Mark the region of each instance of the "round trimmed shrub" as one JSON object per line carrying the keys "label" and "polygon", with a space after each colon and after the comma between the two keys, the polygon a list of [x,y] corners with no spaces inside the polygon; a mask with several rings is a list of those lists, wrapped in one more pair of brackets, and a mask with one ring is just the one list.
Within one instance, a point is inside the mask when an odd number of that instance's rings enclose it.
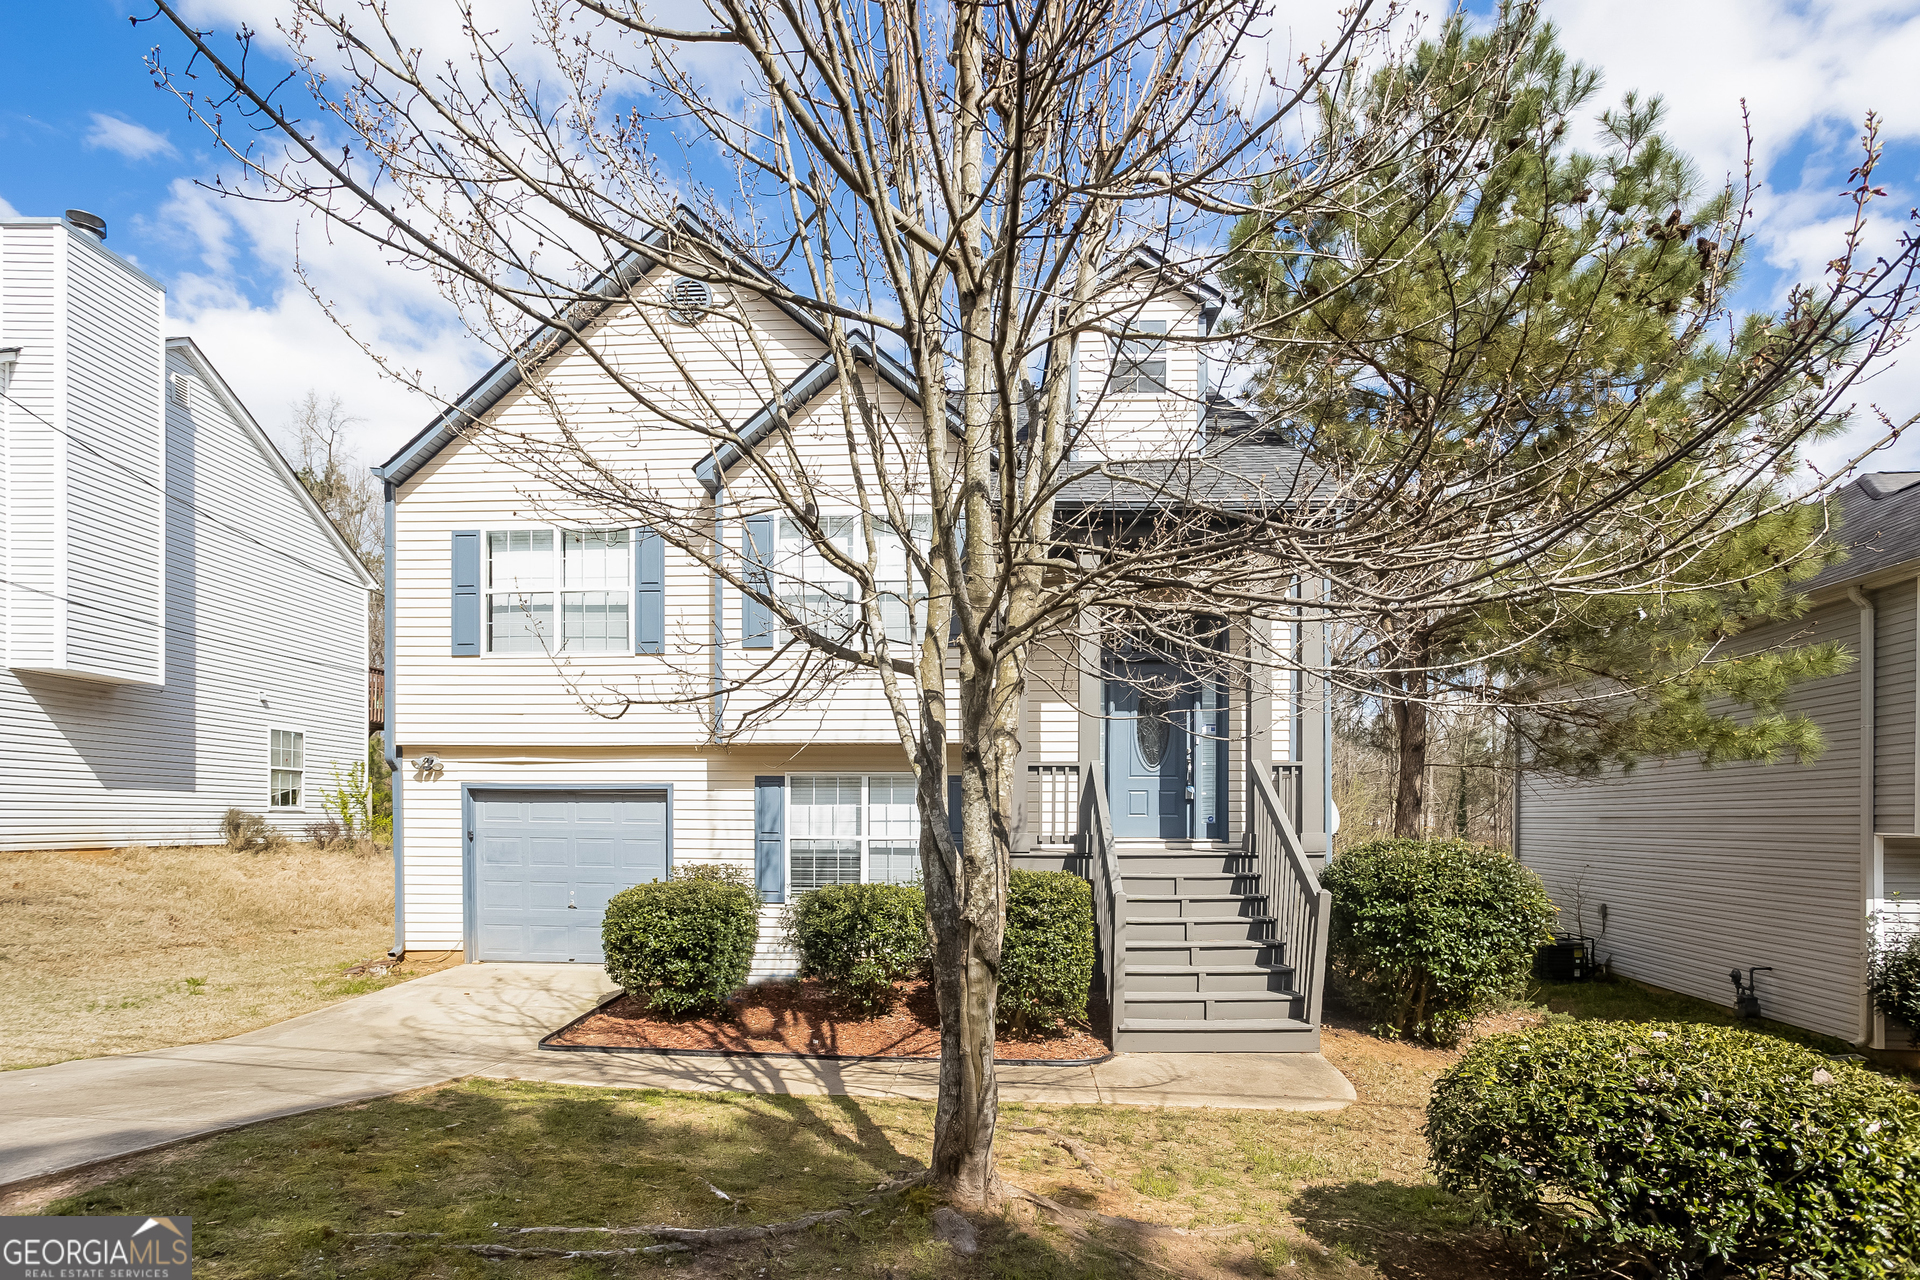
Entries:
{"label": "round trimmed shrub", "polygon": [[1010,873],[997,1003],[998,1021],[1018,1033],[1052,1027],[1060,1018],[1084,1023],[1094,969],[1095,953],[1091,887],[1087,881],[1067,871],[1015,870]]}
{"label": "round trimmed shrub", "polygon": [[1363,843],[1333,859],[1321,881],[1332,897],[1329,949],[1330,973],[1341,995],[1374,1020],[1378,1032],[1412,1037],[1443,1046],[1454,1044],[1465,1027],[1523,986],[1537,948],[1549,941],[1556,911],[1538,876],[1501,850],[1456,839],[1440,841],[1389,839]]}
{"label": "round trimmed shrub", "polygon": [[1553,1275],[1642,1275],[1665,1278],[1758,1275],[1860,1280],[1907,1275],[1920,1208],[1920,1099],[1864,1069],[1755,1033],[1697,1024],[1565,1023],[1480,1040],[1433,1087],[1425,1131],[1440,1183],[1452,1193],[1478,1197],[1493,1225],[1528,1236]]}
{"label": "round trimmed shrub", "polygon": [[758,936],[757,894],[726,867],[677,869],[668,881],[634,886],[614,895],[608,902],[603,920],[604,965],[610,978],[650,1008],[672,1016],[721,1009],[730,994],[745,983]]}
{"label": "round trimmed shrub", "polygon": [[900,884],[868,883],[827,885],[799,894],[788,910],[787,930],[801,958],[801,976],[819,978],[830,990],[864,1012],[875,1013],[891,1005],[895,983],[925,971],[931,959],[931,941],[924,899],[921,889]]}

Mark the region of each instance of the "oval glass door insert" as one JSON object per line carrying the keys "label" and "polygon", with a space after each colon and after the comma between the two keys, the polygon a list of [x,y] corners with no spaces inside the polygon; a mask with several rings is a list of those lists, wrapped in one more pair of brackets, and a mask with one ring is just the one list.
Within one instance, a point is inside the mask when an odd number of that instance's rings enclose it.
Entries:
{"label": "oval glass door insert", "polygon": [[1137,744],[1144,763],[1150,768],[1159,768],[1168,741],[1169,727],[1166,715],[1170,705],[1167,699],[1144,696],[1140,698],[1136,728]]}

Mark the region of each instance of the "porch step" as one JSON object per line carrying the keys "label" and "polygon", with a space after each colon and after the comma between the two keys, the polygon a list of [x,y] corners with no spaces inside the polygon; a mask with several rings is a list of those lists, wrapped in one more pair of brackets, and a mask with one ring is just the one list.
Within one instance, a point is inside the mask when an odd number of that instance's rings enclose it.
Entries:
{"label": "porch step", "polygon": [[1135,941],[1263,941],[1273,917],[1262,915],[1198,915],[1144,916],[1129,914],[1127,918],[1127,937],[1129,944]]}
{"label": "porch step", "polygon": [[1129,922],[1123,961],[1129,972],[1141,965],[1169,965],[1211,968],[1220,966],[1275,965],[1288,963],[1281,941],[1274,939],[1153,939],[1136,937],[1132,922]]}
{"label": "porch step", "polygon": [[1114,1028],[1114,1049],[1119,1052],[1315,1052],[1320,1048],[1320,1028],[1292,1017],[1261,1019],[1230,1019],[1210,1022],[1181,1019],[1125,1019]]}
{"label": "porch step", "polygon": [[1122,872],[1123,887],[1131,903],[1144,897],[1235,897],[1258,892],[1259,876],[1252,871],[1224,872],[1209,869],[1197,872]]}
{"label": "porch step", "polygon": [[1229,875],[1246,870],[1245,857],[1237,845],[1218,844],[1190,845],[1157,843],[1116,844],[1115,851],[1118,867],[1124,879],[1144,874]]}
{"label": "porch step", "polygon": [[1180,1020],[1205,1022],[1263,1020],[1291,1017],[1296,1011],[1297,993],[1265,991],[1187,992],[1137,991],[1129,987],[1123,1002],[1123,1021],[1156,1020]]}
{"label": "porch step", "polygon": [[1253,916],[1263,897],[1252,893],[1170,894],[1145,895],[1133,893],[1129,885],[1126,903],[1129,921],[1180,917],[1213,916]]}
{"label": "porch step", "polygon": [[1148,992],[1261,992],[1296,997],[1300,994],[1293,987],[1294,971],[1292,966],[1283,964],[1237,964],[1215,963],[1202,965],[1160,964],[1129,964],[1125,970],[1126,989],[1129,994]]}

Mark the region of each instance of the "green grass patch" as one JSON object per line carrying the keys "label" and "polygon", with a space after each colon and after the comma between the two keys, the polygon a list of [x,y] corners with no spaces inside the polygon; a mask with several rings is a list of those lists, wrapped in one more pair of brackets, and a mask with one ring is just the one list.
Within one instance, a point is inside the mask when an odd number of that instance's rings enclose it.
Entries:
{"label": "green grass patch", "polygon": [[1609,981],[1565,983],[1535,982],[1528,992],[1532,1002],[1550,1012],[1583,1021],[1676,1021],[1718,1026],[1735,1026],[1830,1054],[1850,1054],[1857,1051],[1844,1040],[1766,1019],[1737,1019],[1729,1008],[1676,992],[1644,986],[1628,979]]}

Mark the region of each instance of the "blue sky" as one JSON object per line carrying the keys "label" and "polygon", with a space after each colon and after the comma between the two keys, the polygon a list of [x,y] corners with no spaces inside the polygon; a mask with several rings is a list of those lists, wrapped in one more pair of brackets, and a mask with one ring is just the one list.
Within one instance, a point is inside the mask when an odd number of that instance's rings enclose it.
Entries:
{"label": "blue sky", "polygon": [[[453,392],[489,362],[486,352],[455,328],[429,288],[355,247],[326,244],[317,227],[284,208],[221,200],[194,184],[234,170],[172,96],[154,86],[142,59],[157,42],[170,66],[184,65],[181,43],[162,21],[130,26],[131,0],[72,0],[60,5],[12,6],[0,58],[0,208],[40,217],[78,206],[107,218],[110,244],[168,284],[172,331],[193,334],[261,420],[272,429],[308,388],[339,395],[360,422],[355,442],[374,461],[414,432],[434,411],[430,402],[379,378],[371,363],[324,315],[294,275],[296,258],[356,333]],[[1870,107],[1885,117],[1889,145],[1880,178],[1895,191],[1886,209],[1898,219],[1920,198],[1920,0],[1846,0],[1548,0],[1572,55],[1604,70],[1603,105],[1632,87],[1667,98],[1669,134],[1716,179],[1742,162],[1740,99],[1748,99],[1765,186],[1745,297],[1749,305],[1766,305],[1793,280],[1813,276],[1833,253],[1839,198],[1861,115]],[[226,32],[242,20],[269,32],[282,6],[274,0],[195,0],[201,24]],[[1862,393],[1898,418],[1920,411],[1920,353]],[[1319,0],[1278,9],[1296,46],[1317,40],[1337,5]],[[1869,466],[1920,466],[1920,430]],[[524,2],[487,0],[496,16],[526,11]],[[1816,460],[1832,467],[1844,451],[1830,446]],[[438,0],[401,0],[411,8],[429,8]]]}

